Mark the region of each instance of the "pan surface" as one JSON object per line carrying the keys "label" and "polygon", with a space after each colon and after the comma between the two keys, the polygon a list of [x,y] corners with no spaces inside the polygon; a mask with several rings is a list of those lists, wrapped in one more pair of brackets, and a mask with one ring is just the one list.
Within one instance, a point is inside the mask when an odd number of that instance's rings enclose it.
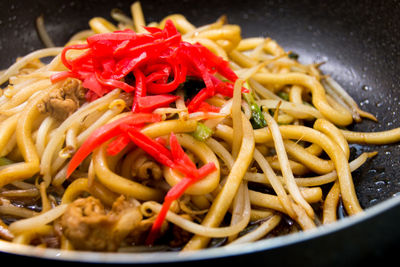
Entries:
{"label": "pan surface", "polygon": [[[358,131],[378,131],[400,127],[400,92],[398,88],[400,84],[400,45],[398,41],[400,37],[400,1],[315,1],[311,0],[287,1],[241,1],[235,0],[181,1],[141,0],[142,6],[147,21],[159,21],[168,14],[177,13],[185,15],[194,25],[198,26],[212,22],[223,14],[227,15],[229,23],[241,25],[243,37],[263,36],[273,38],[288,51],[293,51],[300,55],[301,63],[324,62],[320,70],[336,79],[363,108],[376,116],[380,122],[365,121],[349,128]],[[396,225],[400,215],[400,175],[397,171],[400,167],[400,144],[380,146],[366,146],[354,145],[352,149],[353,157],[364,151],[378,151],[379,155],[370,160],[353,174],[356,190],[361,204],[366,210],[365,214],[356,218],[348,218],[332,226],[309,233],[304,233],[262,241],[232,249],[213,249],[193,255],[181,256],[169,254],[154,256],[101,255],[88,253],[65,254],[55,250],[39,255],[19,247],[12,247],[0,243],[4,256],[23,255],[36,256],[40,259],[55,258],[68,261],[81,260],[92,262],[101,262],[162,263],[208,260],[230,260],[246,262],[248,258],[267,260],[272,263],[278,262],[321,263],[369,262],[373,258],[386,258],[400,239],[400,230]],[[119,8],[128,13],[131,1],[56,0],[20,1],[2,0],[0,4],[0,44],[1,68],[6,68],[17,58],[43,46],[36,33],[34,22],[39,15],[44,15],[46,29],[57,45],[62,46],[75,31],[88,28],[88,20],[95,15],[110,18],[110,9]]]}

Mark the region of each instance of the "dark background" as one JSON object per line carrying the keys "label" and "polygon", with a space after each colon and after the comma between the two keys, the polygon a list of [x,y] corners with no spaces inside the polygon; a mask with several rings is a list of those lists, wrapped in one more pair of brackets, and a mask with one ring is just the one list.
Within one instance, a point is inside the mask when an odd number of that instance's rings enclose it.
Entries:
{"label": "dark background", "polygon": [[[175,1],[141,1],[146,21],[159,21],[168,14],[181,13],[197,26],[213,22],[223,14],[227,15],[229,23],[238,24],[242,27],[242,37],[264,36],[273,38],[288,51],[299,53],[301,62],[307,63],[327,61],[320,69],[334,78],[353,96],[363,109],[377,116],[379,123],[366,120],[361,124],[349,126],[355,131],[377,131],[400,127],[399,113],[400,95],[399,87],[400,59],[400,1],[316,1],[311,0],[287,1],[240,1],[236,0],[202,1]],[[72,0],[34,1],[22,0],[18,1],[2,0],[0,4],[0,68],[7,68],[15,59],[43,46],[37,35],[34,23],[36,18],[43,13],[46,28],[56,44],[62,46],[76,31],[88,28],[88,20],[95,15],[109,18],[111,8],[119,8],[129,14],[129,6],[134,1]],[[400,248],[397,242],[400,235],[400,231],[397,225],[400,215],[399,208],[394,208],[373,219],[335,234],[261,253],[250,255],[254,259],[261,259],[271,263],[277,262],[290,263],[295,261],[310,264],[324,265],[328,263],[352,264],[382,261],[395,254],[394,248]],[[378,150],[378,156],[370,160],[353,174],[358,196],[363,207],[368,208],[396,195],[400,194],[400,175],[398,174],[400,153],[399,144],[380,146],[352,146],[353,157],[364,151]],[[247,262],[250,257],[243,256],[238,258],[223,258],[224,263],[230,260]]]}

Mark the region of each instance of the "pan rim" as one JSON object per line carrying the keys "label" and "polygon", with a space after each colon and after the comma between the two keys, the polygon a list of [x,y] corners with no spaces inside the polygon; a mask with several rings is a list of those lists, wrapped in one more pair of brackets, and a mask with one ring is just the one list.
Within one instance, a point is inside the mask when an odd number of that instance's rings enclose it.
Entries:
{"label": "pan rim", "polygon": [[104,253],[68,251],[62,251],[58,249],[43,249],[30,246],[14,244],[0,240],[0,253],[8,253],[20,256],[26,256],[44,259],[68,261],[79,261],[91,263],[164,263],[203,260],[235,256],[276,249],[282,247],[302,242],[337,232],[363,222],[377,216],[380,216],[389,209],[396,207],[400,209],[400,196],[393,196],[393,197],[366,209],[363,214],[342,219],[334,224],[320,227],[314,231],[297,233],[266,240],[262,240],[251,243],[238,246],[214,248],[199,251],[195,253],[160,252],[144,253],[135,253],[134,258],[131,253]]}
{"label": "pan rim", "polygon": [[391,198],[381,202],[365,210],[363,213],[344,218],[332,224],[320,226],[316,229],[290,234],[269,239],[260,240],[252,243],[205,249],[194,252],[146,252],[142,253],[122,252],[114,252],[108,253],[100,252],[78,251],[65,251],[58,249],[33,247],[33,246],[12,243],[0,240],[0,253],[8,253],[17,256],[24,256],[47,260],[52,260],[70,262],[78,261],[88,263],[110,263],[149,264],[168,263],[206,260],[236,256],[276,249],[280,247],[291,245],[324,236],[350,227],[377,216],[393,208],[400,207],[400,195],[396,195]]}

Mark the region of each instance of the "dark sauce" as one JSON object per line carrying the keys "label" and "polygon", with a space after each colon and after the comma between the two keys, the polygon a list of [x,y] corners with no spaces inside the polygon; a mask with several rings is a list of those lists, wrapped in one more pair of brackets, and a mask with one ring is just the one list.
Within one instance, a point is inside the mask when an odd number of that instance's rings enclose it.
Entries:
{"label": "dark sauce", "polygon": [[[39,213],[42,211],[42,204],[41,200],[40,195],[33,197],[8,197],[6,198],[12,205],[30,210]],[[50,198],[56,202],[58,206],[61,202],[62,194],[64,190],[60,190],[60,188],[56,188],[52,186],[48,186],[47,193]],[[0,217],[6,225],[8,225],[16,221],[22,219],[13,215],[2,214]],[[11,184],[4,186],[4,189],[9,190],[13,190],[18,189]]]}
{"label": "dark sauce", "polygon": [[205,88],[205,83],[201,79],[194,77],[187,77],[186,81],[181,85],[181,89],[182,88],[184,93],[184,97],[185,101],[186,101],[193,98],[194,96],[198,94],[201,89]]}

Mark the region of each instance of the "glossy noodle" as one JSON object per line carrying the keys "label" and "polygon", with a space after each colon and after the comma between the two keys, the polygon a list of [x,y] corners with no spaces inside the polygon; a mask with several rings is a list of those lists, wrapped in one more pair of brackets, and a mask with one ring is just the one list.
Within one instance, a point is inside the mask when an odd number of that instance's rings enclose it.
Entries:
{"label": "glossy noodle", "polygon": [[[54,47],[51,37],[45,32],[43,16],[38,19],[39,32],[48,47],[33,52],[21,58],[1,73],[0,125],[0,239],[15,243],[68,250],[111,251],[134,251],[139,248],[186,251],[203,249],[215,246],[236,245],[284,234],[310,230],[338,220],[337,209],[342,204],[348,217],[364,212],[357,198],[351,173],[374,156],[376,152],[364,153],[355,157],[349,152],[351,144],[388,144],[400,141],[400,129],[371,133],[350,131],[345,128],[364,119],[376,120],[373,114],[363,111],[338,83],[318,69],[318,64],[301,64],[293,52],[288,52],[270,37],[241,38],[241,26],[229,24],[227,16],[222,16],[210,24],[197,27],[181,14],[170,15],[157,22],[147,22],[139,2],[134,2],[128,15],[119,10],[111,10],[112,22],[100,17],[89,18],[88,29],[75,34],[64,47]],[[136,46],[129,47],[131,40],[120,41],[127,36],[144,41]],[[101,58],[102,74],[97,64]],[[49,57],[53,60],[45,63],[43,59]],[[213,65],[204,67],[211,60]]]}

